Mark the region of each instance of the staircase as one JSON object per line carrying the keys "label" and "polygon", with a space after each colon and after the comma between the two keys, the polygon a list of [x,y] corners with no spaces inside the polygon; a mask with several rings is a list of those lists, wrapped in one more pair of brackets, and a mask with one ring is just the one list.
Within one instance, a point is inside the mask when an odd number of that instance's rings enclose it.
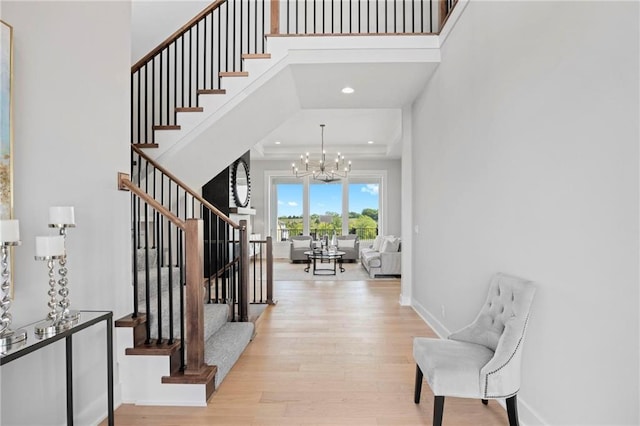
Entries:
{"label": "staircase", "polygon": [[[129,393],[123,395],[123,400],[140,404],[161,404],[200,405],[208,399],[214,389],[218,387],[253,337],[254,327],[253,322],[231,322],[232,314],[228,304],[204,303],[204,360],[207,365],[215,367],[205,379],[205,383],[184,383],[183,377],[179,372],[179,361],[175,359],[179,354],[178,348],[170,344],[160,348],[155,344],[146,345],[143,338],[144,334],[143,328],[149,323],[157,326],[158,298],[161,302],[161,317],[169,317],[169,304],[173,303],[174,311],[178,311],[179,298],[170,299],[170,280],[174,296],[179,291],[180,281],[179,270],[163,267],[160,274],[161,288],[160,294],[155,290],[151,291],[148,300],[150,309],[147,314],[138,321],[133,321],[129,318],[117,320],[118,342],[124,341],[124,353],[127,359],[120,359],[123,389],[130,389]],[[160,330],[153,326],[150,335],[153,342],[160,336],[170,336],[170,323],[163,322]],[[144,267],[146,262],[145,249],[138,249],[139,282],[144,281],[147,271]],[[145,311],[147,304],[145,292],[139,289],[139,305],[141,311]],[[154,376],[160,378],[164,386],[149,386],[147,376]],[[174,330],[181,329],[179,316],[174,316],[172,323]],[[156,282],[158,277],[156,270],[152,268],[149,272],[151,282]],[[157,251],[151,250],[150,260],[155,263]],[[181,333],[177,331],[174,339],[181,339]],[[158,358],[153,361],[148,360],[150,356]],[[168,274],[173,274],[171,281]],[[135,341],[137,335],[139,340]]]}
{"label": "staircase", "polygon": [[[434,47],[406,36],[398,43],[386,35],[408,34],[435,35],[433,20],[444,22],[455,1],[411,1],[412,9],[397,10],[395,0],[366,1],[366,8],[350,8],[343,19],[343,2],[257,0],[250,2],[238,0],[217,0],[132,67],[131,145],[132,149],[130,174],[119,174],[119,188],[132,193],[133,313],[116,321],[117,351],[123,402],[159,405],[204,405],[253,337],[254,325],[249,320],[249,300],[257,301],[248,284],[250,255],[246,224],[233,222],[190,187],[198,187],[249,149],[257,140],[299,110],[294,80],[288,68],[293,64],[348,62],[357,60],[364,64],[398,60],[397,49],[421,53],[420,61],[438,61],[439,55],[430,56]],[[307,45],[319,46],[318,37],[291,37],[323,34],[326,38],[321,44],[326,53],[310,59],[304,52]],[[338,35],[366,34],[380,38],[381,49],[370,49],[371,41],[364,42],[362,37],[334,37]],[[267,298],[257,303],[273,302],[272,290],[266,289]],[[346,58],[344,46],[348,38],[352,50]],[[338,4],[340,8],[339,22],[335,22]],[[325,15],[326,2],[333,8]],[[265,99],[278,101],[265,106]],[[185,183],[174,175],[186,176]],[[266,52],[267,35],[271,51]]]}
{"label": "staircase", "polygon": [[249,263],[261,261],[262,257],[250,257],[250,253],[257,253],[256,244],[266,245],[258,251],[270,253],[270,240],[249,242],[246,223],[236,224],[135,146],[132,146],[132,176],[120,174],[120,187],[132,192],[132,240],[134,257],[133,292],[133,313],[116,321],[118,341],[118,360],[122,374],[123,401],[138,404],[181,405],[204,405],[232,367],[253,336],[254,325],[250,320],[250,306],[272,303],[272,288],[260,277],[252,276]]}

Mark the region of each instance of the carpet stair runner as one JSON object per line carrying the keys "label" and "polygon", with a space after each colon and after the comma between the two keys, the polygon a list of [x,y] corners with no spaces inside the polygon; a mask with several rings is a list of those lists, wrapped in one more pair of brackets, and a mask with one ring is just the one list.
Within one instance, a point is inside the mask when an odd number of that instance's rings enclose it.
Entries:
{"label": "carpet stair runner", "polygon": [[[224,304],[204,303],[205,363],[217,366],[217,373],[215,379],[215,387],[217,388],[231,369],[253,337],[254,329],[254,324],[250,322],[230,322],[230,305]],[[169,276],[172,275],[173,297],[174,312],[178,312],[180,300],[178,290],[180,281],[179,277],[180,273],[179,268],[162,267],[160,275],[161,287],[161,313],[163,318],[162,335],[165,340],[169,335]],[[151,325],[151,337],[155,339],[158,335],[157,325],[158,295],[156,260],[157,252],[149,249],[149,264],[154,266],[149,269],[150,285],[150,310],[147,314],[147,320]],[[139,308],[141,312],[146,312],[146,302],[144,298],[145,266],[145,249],[138,249],[138,258]],[[180,320],[178,316],[173,317],[173,329],[175,338],[180,338]]]}

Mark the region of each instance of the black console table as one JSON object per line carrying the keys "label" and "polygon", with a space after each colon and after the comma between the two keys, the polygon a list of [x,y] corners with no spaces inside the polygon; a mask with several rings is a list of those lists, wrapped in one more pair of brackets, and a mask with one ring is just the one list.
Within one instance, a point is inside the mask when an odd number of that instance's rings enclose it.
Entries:
{"label": "black console table", "polygon": [[113,374],[113,347],[112,330],[113,313],[109,311],[80,311],[80,316],[77,323],[73,326],[52,336],[40,338],[34,333],[35,326],[38,322],[22,327],[27,333],[27,341],[20,342],[13,347],[8,348],[6,352],[0,353],[0,367],[12,361],[58,341],[64,338],[66,342],[66,395],[67,425],[73,425],[73,398],[72,361],[72,336],[76,333],[103,321],[106,321],[107,367],[107,374],[108,422],[109,426],[114,426]]}

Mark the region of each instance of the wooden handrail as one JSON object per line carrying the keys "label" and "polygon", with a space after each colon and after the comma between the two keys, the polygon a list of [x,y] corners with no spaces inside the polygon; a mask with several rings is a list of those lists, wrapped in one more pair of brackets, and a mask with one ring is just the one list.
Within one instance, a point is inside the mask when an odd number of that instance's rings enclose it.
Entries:
{"label": "wooden handrail", "polygon": [[186,222],[179,218],[136,185],[132,183],[128,174],[120,172],[118,175],[118,190],[128,190],[134,193],[145,202],[157,211],[164,216],[176,226],[182,230],[186,230]]}
{"label": "wooden handrail", "polygon": [[132,73],[137,71],[151,59],[175,41],[190,29],[208,14],[215,10],[222,4],[228,0],[217,0],[205,8],[197,15],[189,21],[173,34],[133,65],[131,69]]}
{"label": "wooden handrail", "polygon": [[211,211],[218,216],[225,222],[235,229],[241,229],[241,225],[237,224],[218,209],[194,191],[188,186],[162,166],[157,163],[147,155],[139,148],[132,144],[131,146],[134,151],[143,158],[168,177],[174,181],[183,189]]}

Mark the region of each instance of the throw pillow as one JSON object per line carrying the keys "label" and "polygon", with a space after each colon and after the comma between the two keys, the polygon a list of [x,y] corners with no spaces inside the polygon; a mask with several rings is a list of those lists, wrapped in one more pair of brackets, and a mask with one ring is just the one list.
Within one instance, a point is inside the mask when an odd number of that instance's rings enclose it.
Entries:
{"label": "throw pillow", "polygon": [[355,246],[355,239],[339,239],[338,238],[337,243],[338,248],[354,248]]}
{"label": "throw pillow", "polygon": [[374,240],[372,245],[372,249],[375,251],[380,251],[381,245],[385,238],[384,236],[378,235]]}
{"label": "throw pillow", "polygon": [[293,239],[292,241],[294,250],[295,249],[300,248],[305,248],[310,249],[310,240],[303,239],[301,240],[297,239]]}
{"label": "throw pillow", "polygon": [[391,236],[386,238],[382,245],[380,252],[397,252],[399,247],[400,239]]}

